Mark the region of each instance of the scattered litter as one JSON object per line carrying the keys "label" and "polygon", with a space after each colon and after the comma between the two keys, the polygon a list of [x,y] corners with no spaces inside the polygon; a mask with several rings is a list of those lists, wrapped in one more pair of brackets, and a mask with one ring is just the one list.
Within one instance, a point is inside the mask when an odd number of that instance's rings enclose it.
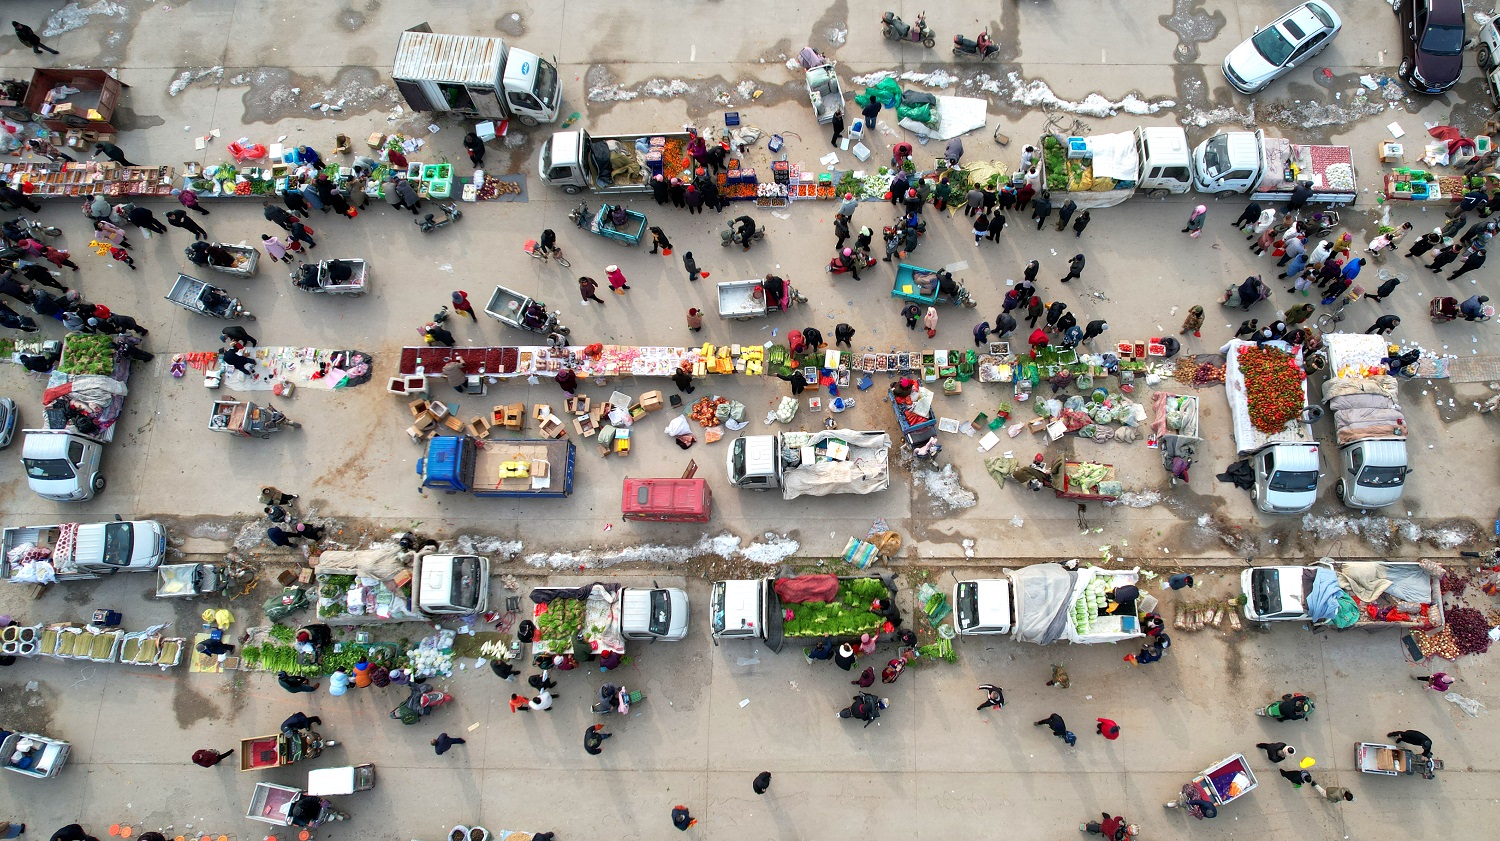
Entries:
{"label": "scattered litter", "polygon": [[757,657],[738,657],[736,663],[740,666],[745,666],[758,665],[762,661]]}
{"label": "scattered litter", "polygon": [[750,702],[750,698],[744,698],[739,703],[739,708],[745,708]]}

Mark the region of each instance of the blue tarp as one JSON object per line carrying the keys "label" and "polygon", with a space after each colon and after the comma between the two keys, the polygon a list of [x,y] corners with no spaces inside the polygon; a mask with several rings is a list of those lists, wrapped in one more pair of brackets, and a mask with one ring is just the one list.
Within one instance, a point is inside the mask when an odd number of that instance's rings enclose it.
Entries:
{"label": "blue tarp", "polygon": [[1308,596],[1306,608],[1311,619],[1320,621],[1333,619],[1338,612],[1339,598],[1344,594],[1339,586],[1336,574],[1325,567],[1318,567]]}

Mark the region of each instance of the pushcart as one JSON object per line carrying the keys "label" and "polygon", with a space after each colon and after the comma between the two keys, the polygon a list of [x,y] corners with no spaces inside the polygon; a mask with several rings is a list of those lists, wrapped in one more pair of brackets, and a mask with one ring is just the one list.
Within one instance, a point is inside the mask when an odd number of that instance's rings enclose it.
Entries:
{"label": "pushcart", "polygon": [[1397,776],[1418,774],[1428,780],[1434,779],[1437,771],[1442,770],[1444,766],[1443,760],[1433,757],[1426,757],[1409,749],[1390,744],[1367,742],[1355,744],[1356,765],[1361,773],[1389,776]]}
{"label": "pushcart", "polygon": [[783,297],[778,305],[768,305],[762,279],[737,280],[717,283],[718,311],[721,318],[745,321],[764,316],[772,312],[786,312],[796,303],[806,302],[806,298],[796,291],[788,281],[785,285]]}
{"label": "pushcart", "polygon": [[[258,267],[259,250],[243,243],[239,244],[217,243],[215,244],[234,256],[235,262],[227,267],[208,262],[195,262],[196,265],[202,265],[217,271],[243,278],[249,278],[255,275]],[[193,255],[193,250],[190,246],[185,252],[191,259]]]}
{"label": "pushcart", "polygon": [[1243,754],[1237,753],[1211,766],[1182,787],[1179,799],[1163,804],[1168,808],[1185,808],[1194,818],[1205,819],[1202,807],[1198,805],[1189,805],[1197,801],[1209,802],[1217,809],[1234,801],[1256,788],[1258,783]]}
{"label": "pushcart", "polygon": [[970,296],[963,284],[955,280],[946,269],[935,270],[899,263],[891,295],[897,298],[927,305],[961,304],[966,307],[975,307],[976,303]]}
{"label": "pushcart", "polygon": [[808,94],[818,122],[822,124],[831,122],[835,113],[843,107],[844,94],[834,65],[829,62],[806,69],[805,80]]}
{"label": "pushcart", "polygon": [[251,402],[244,402],[232,398],[213,401],[209,425],[211,431],[234,434],[244,437],[256,437],[264,439],[286,427],[300,428],[301,424],[290,420],[282,413],[269,404],[263,407]]}
{"label": "pushcart", "polygon": [[617,228],[609,219],[610,205],[604,204],[594,216],[588,229],[593,233],[614,241],[625,247],[639,245],[645,233],[647,218],[644,214],[634,211],[626,210],[627,219],[624,225]]}
{"label": "pushcart", "polygon": [[355,792],[371,790],[374,786],[376,777],[374,764],[367,763],[361,765],[309,770],[306,794],[316,796],[327,796],[351,794]]}
{"label": "pushcart", "polygon": [[364,259],[337,259],[323,261],[316,264],[301,263],[290,275],[296,287],[307,292],[357,296],[363,295],[368,289],[368,265]]}
{"label": "pushcart", "polygon": [[545,304],[517,291],[497,285],[484,310],[486,314],[506,325],[518,329],[545,335],[556,333],[566,336],[572,331],[560,323],[560,312],[548,310]]}
{"label": "pushcart", "polygon": [[0,743],[0,762],[6,770],[38,779],[46,779],[56,776],[65,764],[71,749],[69,742],[36,734],[16,731],[9,733]]}
{"label": "pushcart", "polygon": [[[1118,495],[1099,492],[1103,483],[1116,481],[1117,475],[1114,465],[1092,462],[1083,462],[1060,460],[1052,468],[1052,486],[1057,497],[1078,500],[1111,501],[1117,499]],[[1103,477],[1099,482],[1086,487],[1077,480],[1077,470],[1087,464],[1092,464],[1105,469]]]}
{"label": "pushcart", "polygon": [[284,766],[306,759],[319,757],[325,747],[337,746],[338,742],[334,740],[324,740],[318,732],[308,729],[303,729],[240,740],[240,771],[261,770]]}
{"label": "pushcart", "polygon": [[225,290],[184,274],[179,274],[166,297],[169,301],[182,308],[212,317],[227,320],[240,319],[255,320],[255,316],[243,308],[237,298],[229,294]]}
{"label": "pushcart", "polygon": [[224,589],[227,582],[223,566],[205,563],[165,564],[158,567],[156,598],[191,598],[199,595],[215,593]]}

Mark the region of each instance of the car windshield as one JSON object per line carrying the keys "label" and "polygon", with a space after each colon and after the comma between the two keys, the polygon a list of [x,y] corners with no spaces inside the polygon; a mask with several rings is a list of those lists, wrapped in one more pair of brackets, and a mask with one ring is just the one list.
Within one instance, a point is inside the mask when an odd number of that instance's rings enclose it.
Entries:
{"label": "car windshield", "polygon": [[480,567],[479,558],[472,556],[455,559],[452,571],[452,596],[451,603],[456,607],[472,609],[477,607],[480,581]]}
{"label": "car windshield", "polygon": [[1275,569],[1269,570],[1256,570],[1252,575],[1252,587],[1251,598],[1257,614],[1261,616],[1269,616],[1280,612],[1281,608],[1279,585],[1279,574]]}
{"label": "car windshield", "polygon": [[74,478],[75,474],[72,465],[65,459],[22,459],[28,478],[42,480],[65,480]]}
{"label": "car windshield", "polygon": [[1263,58],[1270,64],[1276,67],[1281,67],[1289,58],[1294,48],[1293,44],[1287,40],[1278,26],[1272,26],[1254,35],[1251,39],[1252,43]]}
{"label": "car windshield", "polygon": [[1274,491],[1293,492],[1316,490],[1318,475],[1317,471],[1288,471],[1278,470],[1273,473],[1269,482],[1269,488]]}
{"label": "car windshield", "polygon": [[1219,134],[1207,141],[1204,147],[1204,165],[1210,177],[1216,178],[1229,168],[1228,139],[1227,135]]}
{"label": "car windshield", "polygon": [[1426,30],[1422,37],[1420,47],[1421,51],[1428,54],[1445,56],[1460,55],[1465,41],[1465,28],[1461,26],[1432,25]]}
{"label": "car windshield", "polygon": [[556,69],[550,62],[539,58],[538,63],[535,93],[540,99],[545,110],[551,110],[554,106],[558,92],[558,75]]}
{"label": "car windshield", "polygon": [[664,636],[669,632],[671,615],[670,599],[667,591],[659,589],[651,591],[650,602],[650,614],[648,629],[651,634],[658,636]]}
{"label": "car windshield", "polygon": [[737,438],[733,444],[731,454],[731,473],[729,477],[732,483],[737,483],[745,476],[746,452],[746,445],[743,438]]}
{"label": "car windshield", "polygon": [[128,566],[132,556],[134,529],[130,523],[120,522],[106,524],[104,539],[103,562],[108,565],[115,566]]}
{"label": "car windshield", "polygon": [[971,582],[962,582],[958,585],[957,598],[958,624],[961,629],[968,629],[977,624],[977,586]]}
{"label": "car windshield", "polygon": [[1360,474],[1357,483],[1362,486],[1373,487],[1390,487],[1399,486],[1404,484],[1405,468],[1399,467],[1366,467]]}
{"label": "car windshield", "polygon": [[710,607],[712,632],[721,634],[725,629],[725,582],[716,582],[713,586]]}

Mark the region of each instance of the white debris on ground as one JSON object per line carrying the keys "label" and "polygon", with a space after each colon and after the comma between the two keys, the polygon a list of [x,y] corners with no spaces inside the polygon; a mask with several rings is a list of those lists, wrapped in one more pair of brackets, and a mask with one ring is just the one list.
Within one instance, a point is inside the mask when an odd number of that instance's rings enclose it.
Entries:
{"label": "white debris on ground", "polygon": [[695,88],[684,80],[649,79],[634,90],[613,82],[602,84],[590,84],[588,91],[588,100],[596,102],[619,101],[631,101],[642,95],[661,99],[683,96],[693,92]]}
{"label": "white debris on ground", "polygon": [[111,17],[123,15],[128,11],[122,4],[106,0],[101,0],[93,5],[82,7],[76,2],[70,2],[50,16],[40,34],[44,37],[53,37],[85,27],[94,16],[107,16]]}
{"label": "white debris on ground", "polygon": [[869,87],[875,85],[888,78],[892,78],[896,76],[895,71],[881,70],[865,75],[852,77],[851,80],[854,84],[865,87]]}
{"label": "white debris on ground", "polygon": [[960,78],[941,69],[928,73],[922,73],[915,71],[909,71],[901,74],[899,78],[906,81],[915,82],[930,88],[944,89],[950,87],[959,82]]}
{"label": "white debris on ground", "polygon": [[178,95],[195,82],[212,75],[221,80],[225,72],[222,65],[194,70],[185,70],[171,82],[167,91],[170,96],[174,97]]}
{"label": "white debris on ground", "polygon": [[458,553],[480,555],[489,557],[493,559],[499,558],[507,560],[513,559],[519,556],[523,550],[523,543],[518,540],[507,540],[495,537],[476,537],[468,535],[460,535],[455,542]]}
{"label": "white debris on ground", "polygon": [[1452,549],[1481,537],[1476,529],[1452,526],[1426,528],[1409,519],[1378,516],[1357,516],[1343,515],[1322,517],[1308,514],[1302,518],[1302,528],[1319,539],[1328,540],[1354,535],[1362,538],[1377,549],[1389,549],[1403,541],[1415,544],[1425,542],[1439,549]]}
{"label": "white debris on ground", "polygon": [[939,470],[924,470],[914,474],[938,510],[951,511],[972,507],[977,504],[977,495],[961,485],[959,475],[951,464],[944,464]]}
{"label": "white debris on ground", "polygon": [[692,546],[672,546],[650,544],[613,548],[537,553],[526,556],[524,561],[531,567],[557,569],[600,568],[629,563],[664,564],[684,563],[694,558],[705,556],[715,556],[730,560],[741,560],[764,565],[776,565],[795,555],[801,548],[799,542],[784,535],[766,533],[761,541],[754,541],[747,545],[737,535],[725,534],[705,536]]}
{"label": "white debris on ground", "polygon": [[1126,491],[1113,501],[1106,501],[1103,505],[1110,507],[1123,506],[1133,508],[1147,508],[1161,503],[1163,499],[1161,492],[1156,490],[1138,491]]}
{"label": "white debris on ground", "polygon": [[1135,115],[1153,114],[1164,109],[1174,108],[1176,103],[1172,100],[1145,101],[1131,93],[1118,101],[1112,101],[1098,93],[1090,93],[1081,103],[1060,99],[1043,80],[1026,81],[1017,73],[1012,71],[1007,76],[1012,89],[1010,97],[1013,102],[1031,107],[1042,106],[1098,118],[1113,116],[1120,111]]}
{"label": "white debris on ground", "polygon": [[841,45],[846,42],[848,31],[846,27],[835,25],[827,30],[826,37],[830,44],[837,45]]}

